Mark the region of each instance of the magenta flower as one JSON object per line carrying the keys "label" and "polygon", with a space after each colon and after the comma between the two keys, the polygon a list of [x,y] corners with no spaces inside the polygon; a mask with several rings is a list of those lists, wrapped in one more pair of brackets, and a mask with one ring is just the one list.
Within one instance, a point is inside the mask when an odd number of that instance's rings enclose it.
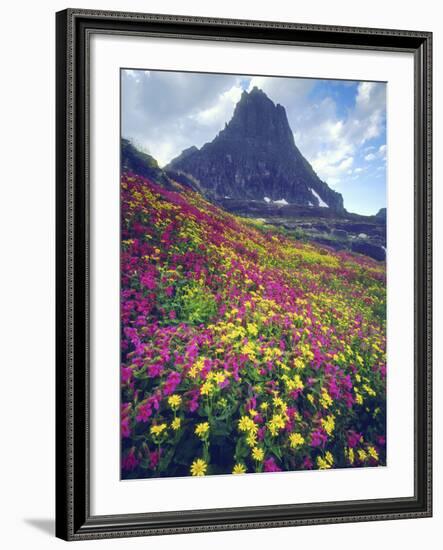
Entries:
{"label": "magenta flower", "polygon": [[171,372],[168,376],[165,384],[163,388],[163,391],[164,395],[171,395],[175,390],[179,384],[181,380],[181,377],[179,373],[175,372]]}
{"label": "magenta flower", "polygon": [[347,442],[349,447],[352,448],[356,447],[356,446],[359,442],[362,436],[363,435],[352,430],[350,430],[347,434]]}
{"label": "magenta flower", "polygon": [[129,367],[122,367],[121,370],[121,381],[124,385],[130,382],[132,377],[132,369]]}
{"label": "magenta flower", "polygon": [[160,376],[163,370],[163,366],[160,364],[152,364],[154,365],[149,365],[147,370],[148,374],[149,377],[154,378]]}
{"label": "magenta flower", "polygon": [[135,469],[139,463],[139,461],[135,456],[135,447],[132,447],[129,452],[123,460],[122,463],[122,469],[127,471],[131,471]]}
{"label": "magenta flower", "polygon": [[156,469],[156,468],[158,465],[161,455],[161,448],[158,450],[154,451],[150,453],[150,458],[149,456],[150,461],[149,465],[151,469]]}
{"label": "magenta flower", "polygon": [[280,467],[276,464],[275,460],[273,457],[269,457],[271,458],[265,460],[263,464],[264,464],[264,471],[267,472],[277,472],[282,471]]}
{"label": "magenta flower", "polygon": [[137,422],[147,422],[148,420],[152,415],[152,408],[150,403],[148,402],[147,402],[138,406],[136,413],[136,418]]}
{"label": "magenta flower", "polygon": [[123,417],[121,421],[121,436],[124,438],[128,438],[131,436],[131,432],[129,424],[130,423],[130,419],[127,415],[127,417]]}
{"label": "magenta flower", "polygon": [[319,446],[324,447],[328,439],[328,437],[326,433],[323,429],[324,428],[318,428],[311,433],[311,441],[310,445],[313,447],[317,447]]}

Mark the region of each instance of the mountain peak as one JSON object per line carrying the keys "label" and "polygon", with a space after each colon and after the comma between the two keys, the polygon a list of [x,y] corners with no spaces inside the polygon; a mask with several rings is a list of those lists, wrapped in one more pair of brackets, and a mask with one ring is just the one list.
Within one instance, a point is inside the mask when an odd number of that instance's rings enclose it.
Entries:
{"label": "mountain peak", "polygon": [[249,92],[245,90],[244,90],[242,95],[251,97],[252,98],[264,98],[272,102],[266,94],[262,89],[257,87],[258,86],[254,86]]}
{"label": "mountain peak", "polygon": [[249,91],[244,90],[235,108],[232,118],[211,142],[204,145],[201,149],[189,148],[171,162],[166,168],[190,175],[197,179],[208,196],[215,199],[226,198],[270,201],[278,201],[306,206],[329,207],[338,212],[343,210],[343,200],[340,194],[332,190],[320,179],[295,145],[294,137],[284,107],[274,103],[258,86]]}
{"label": "mountain peak", "polygon": [[292,132],[290,128],[285,109],[280,105],[275,103],[268,97],[264,91],[255,86],[250,92],[244,91],[234,110],[233,116],[219,136],[223,138],[244,140],[242,139],[257,139],[263,141],[272,141],[276,144],[292,147],[294,143]]}

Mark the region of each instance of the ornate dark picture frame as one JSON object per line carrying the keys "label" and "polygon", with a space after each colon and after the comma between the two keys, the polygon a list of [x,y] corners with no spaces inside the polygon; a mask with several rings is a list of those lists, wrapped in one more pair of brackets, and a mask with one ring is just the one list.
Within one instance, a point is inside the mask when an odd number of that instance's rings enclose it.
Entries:
{"label": "ornate dark picture frame", "polygon": [[[431,293],[432,278],[431,203],[431,147],[432,137],[431,114],[431,63],[432,33],[426,32],[311,25],[274,22],[198,18],[193,17],[69,9],[56,14],[56,66],[57,70],[56,143],[56,229],[57,233],[56,316],[56,536],[66,540],[134,536],[348,522],[428,517],[432,514],[431,411],[431,330],[432,326]],[[93,516],[90,511],[89,428],[90,394],[89,329],[89,174],[89,41],[93,33],[156,36],[310,46],[325,48],[362,49],[413,53],[415,68],[415,279],[415,467],[415,489],[413,497],[370,500],[187,511]]]}

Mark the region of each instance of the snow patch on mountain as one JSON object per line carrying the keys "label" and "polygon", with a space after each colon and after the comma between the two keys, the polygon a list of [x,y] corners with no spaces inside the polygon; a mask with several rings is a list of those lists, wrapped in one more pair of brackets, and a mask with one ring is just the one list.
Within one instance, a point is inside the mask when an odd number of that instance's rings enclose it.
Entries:
{"label": "snow patch on mountain", "polygon": [[310,190],[314,196],[318,199],[319,203],[319,206],[322,207],[329,208],[329,207],[321,198],[315,190],[311,188]]}

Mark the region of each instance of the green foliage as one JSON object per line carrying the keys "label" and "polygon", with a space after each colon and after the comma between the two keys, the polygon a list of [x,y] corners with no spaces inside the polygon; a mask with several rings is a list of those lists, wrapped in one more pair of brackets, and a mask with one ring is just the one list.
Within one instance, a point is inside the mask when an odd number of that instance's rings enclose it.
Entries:
{"label": "green foliage", "polygon": [[178,296],[180,316],[183,320],[191,324],[199,324],[207,322],[215,315],[217,310],[215,300],[211,293],[205,287],[200,285],[196,282],[192,281],[182,288]]}

